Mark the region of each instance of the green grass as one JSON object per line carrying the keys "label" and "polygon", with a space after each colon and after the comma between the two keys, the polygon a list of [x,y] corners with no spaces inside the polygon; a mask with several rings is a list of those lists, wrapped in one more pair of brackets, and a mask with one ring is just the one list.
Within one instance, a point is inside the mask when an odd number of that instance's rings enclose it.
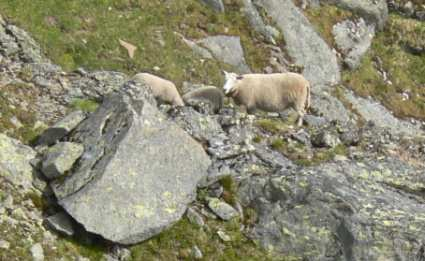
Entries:
{"label": "green grass", "polygon": [[255,125],[263,130],[272,134],[277,134],[282,133],[288,130],[289,129],[289,125],[285,122],[279,119],[260,119],[255,122]]}
{"label": "green grass", "polygon": [[[256,34],[250,29],[244,16],[239,10],[241,6],[237,0],[227,1],[227,11],[224,15],[216,13],[197,1],[189,0],[170,1],[150,0],[95,0],[91,1],[77,0],[64,1],[46,0],[41,1],[25,0],[2,0],[0,4],[1,14],[29,32],[41,45],[47,56],[66,70],[72,70],[77,68],[113,70],[125,72],[131,74],[142,71],[152,71],[155,66],[160,67],[160,71],[156,73],[175,82],[178,87],[184,81],[200,82],[221,85],[222,81],[221,68],[230,69],[230,67],[212,60],[203,61],[188,48],[174,32],[178,32],[188,38],[195,39],[217,34],[240,35],[247,61],[254,71],[262,69],[268,60],[269,54]],[[119,38],[137,46],[134,59],[130,59],[125,49],[119,45]]]}

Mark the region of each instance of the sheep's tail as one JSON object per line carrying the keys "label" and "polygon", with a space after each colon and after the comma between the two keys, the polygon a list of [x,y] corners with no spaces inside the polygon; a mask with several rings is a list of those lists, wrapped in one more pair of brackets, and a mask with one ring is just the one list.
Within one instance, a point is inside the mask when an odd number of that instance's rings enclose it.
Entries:
{"label": "sheep's tail", "polygon": [[310,84],[307,84],[307,94],[305,108],[307,111],[310,108],[311,104],[311,89]]}

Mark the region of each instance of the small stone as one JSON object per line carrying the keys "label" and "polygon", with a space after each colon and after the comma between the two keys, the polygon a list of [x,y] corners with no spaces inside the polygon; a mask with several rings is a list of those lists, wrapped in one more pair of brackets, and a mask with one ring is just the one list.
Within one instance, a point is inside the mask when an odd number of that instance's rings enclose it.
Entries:
{"label": "small stone", "polygon": [[201,215],[192,207],[191,207],[187,209],[186,215],[189,221],[193,224],[195,224],[201,227],[202,227],[206,224],[205,223]]}
{"label": "small stone", "polygon": [[30,250],[33,258],[33,261],[43,261],[44,259],[44,252],[42,247],[40,243],[36,243],[38,244],[33,245]]}
{"label": "small stone", "polygon": [[72,236],[74,233],[72,222],[69,216],[64,212],[60,212],[47,218],[46,221],[47,225],[56,231],[68,236]]}
{"label": "small stone", "polygon": [[61,142],[48,149],[47,154],[43,163],[42,164],[42,171],[46,178],[50,179],[54,179],[59,177],[63,175],[66,171],[70,170],[75,162],[82,154],[84,150],[84,146],[80,144],[68,142]]}
{"label": "small stone", "polygon": [[301,143],[305,145],[309,145],[310,143],[310,138],[309,134],[305,131],[301,129],[301,130],[291,135],[292,138]]}
{"label": "small stone", "polygon": [[217,233],[221,240],[225,241],[223,242],[227,242],[231,241],[231,237],[224,232],[219,230],[218,232],[217,230]]}
{"label": "small stone", "polygon": [[14,115],[11,119],[10,117],[10,121],[15,127],[16,128],[18,129],[22,127],[23,125],[19,119],[15,116]]}
{"label": "small stone", "polygon": [[14,218],[18,220],[25,220],[27,216],[22,208],[16,208],[16,209],[12,211],[11,216]]}
{"label": "small stone", "polygon": [[9,242],[4,240],[0,240],[0,249],[7,249],[5,250],[9,249],[10,245],[10,244]]}
{"label": "small stone", "polygon": [[8,195],[5,200],[4,200],[2,204],[4,208],[9,209],[9,210],[13,209],[14,201],[12,196],[10,195]]}
{"label": "small stone", "polygon": [[238,216],[238,212],[232,207],[228,204],[222,201],[217,198],[210,198],[208,201],[208,206],[217,216],[226,221]]}
{"label": "small stone", "polygon": [[196,246],[193,246],[192,250],[193,256],[195,259],[202,259],[203,257],[203,255],[201,251],[198,246],[194,245]]}
{"label": "small stone", "polygon": [[323,117],[311,115],[307,114],[309,115],[305,115],[303,119],[307,126],[312,127],[319,127],[323,126],[327,124],[327,120]]}

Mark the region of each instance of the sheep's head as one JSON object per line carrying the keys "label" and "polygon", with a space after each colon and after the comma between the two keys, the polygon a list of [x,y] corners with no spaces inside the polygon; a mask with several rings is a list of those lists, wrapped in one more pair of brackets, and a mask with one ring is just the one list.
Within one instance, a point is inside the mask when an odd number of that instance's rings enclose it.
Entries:
{"label": "sheep's head", "polygon": [[239,81],[243,79],[243,76],[239,75],[235,73],[229,73],[225,71],[223,71],[225,76],[225,84],[223,88],[226,96],[231,96],[236,90],[236,85],[238,82]]}

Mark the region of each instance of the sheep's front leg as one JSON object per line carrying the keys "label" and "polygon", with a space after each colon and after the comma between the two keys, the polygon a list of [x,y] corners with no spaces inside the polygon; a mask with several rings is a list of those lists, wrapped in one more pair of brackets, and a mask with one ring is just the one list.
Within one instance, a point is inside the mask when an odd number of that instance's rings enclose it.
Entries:
{"label": "sheep's front leg", "polygon": [[298,116],[297,125],[299,127],[301,127],[303,123],[303,118],[305,114],[305,110],[304,109],[300,109],[298,110],[297,111]]}

